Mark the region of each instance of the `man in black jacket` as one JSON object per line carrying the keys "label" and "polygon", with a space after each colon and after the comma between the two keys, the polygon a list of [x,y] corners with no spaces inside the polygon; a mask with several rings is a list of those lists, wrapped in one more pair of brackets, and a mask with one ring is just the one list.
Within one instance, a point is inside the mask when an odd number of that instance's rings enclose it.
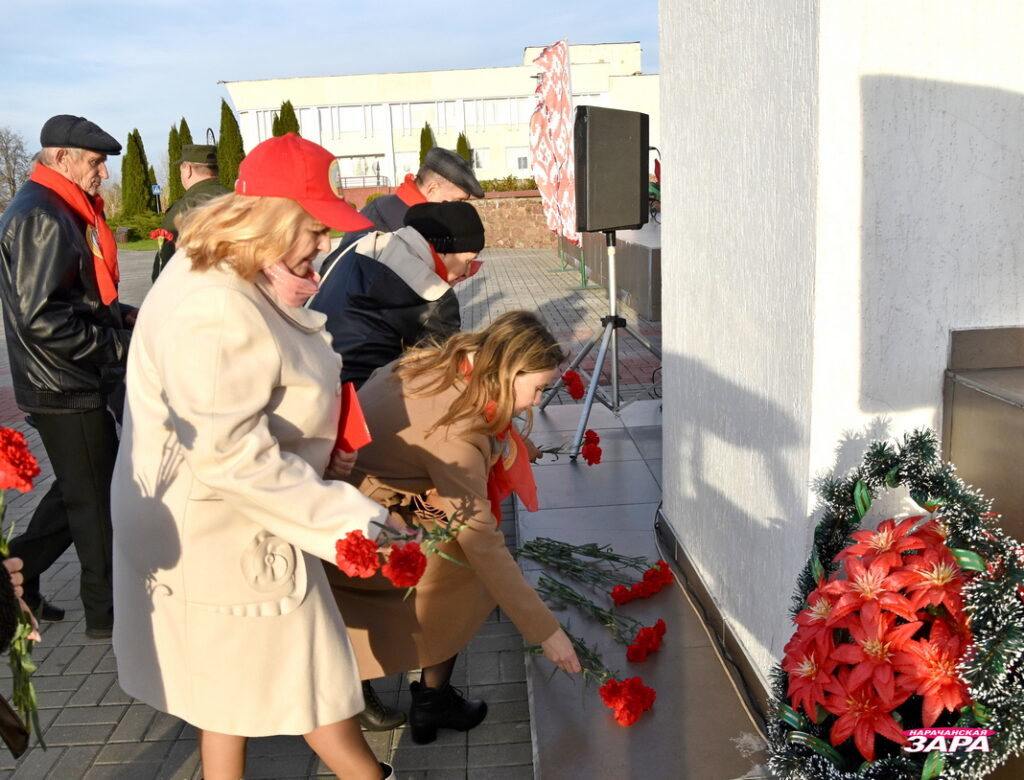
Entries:
{"label": "man in black jacket", "polygon": [[81,564],[80,594],[84,606],[87,636],[109,638],[112,629],[110,483],[118,443],[114,418],[108,410],[108,397],[121,386],[135,310],[117,301],[118,267],[114,238],[103,217],[99,187],[108,176],[106,156],[121,153],[118,141],[83,117],[58,114],[42,126],[40,161],[0,218],[0,288],[8,353],[16,400],[20,409],[31,413],[56,477],[37,507],[26,531],[11,542],[11,554],[24,559],[25,599],[42,619],[62,620],[64,611],[42,600],[39,578],[73,542]]}

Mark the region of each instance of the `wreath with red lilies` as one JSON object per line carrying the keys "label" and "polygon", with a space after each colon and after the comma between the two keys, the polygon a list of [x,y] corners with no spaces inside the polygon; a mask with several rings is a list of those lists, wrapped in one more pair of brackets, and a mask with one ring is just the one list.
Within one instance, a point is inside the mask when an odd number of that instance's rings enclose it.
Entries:
{"label": "wreath with red lilies", "polygon": [[[816,486],[824,513],[815,531],[810,559],[800,574],[791,615],[797,628],[773,674],[773,717],[769,722],[769,765],[778,777],[790,780],[922,780],[984,777],[1024,746],[1024,560],[1021,545],[1000,530],[989,500],[965,486],[952,465],[941,461],[934,432],[920,429],[904,437],[901,445],[877,441],[870,446],[861,465],[845,478],[821,478]],[[903,485],[925,513],[881,522],[875,530],[857,530],[875,496]],[[913,751],[904,731],[948,727],[986,734],[983,749],[947,751],[941,745]]]}

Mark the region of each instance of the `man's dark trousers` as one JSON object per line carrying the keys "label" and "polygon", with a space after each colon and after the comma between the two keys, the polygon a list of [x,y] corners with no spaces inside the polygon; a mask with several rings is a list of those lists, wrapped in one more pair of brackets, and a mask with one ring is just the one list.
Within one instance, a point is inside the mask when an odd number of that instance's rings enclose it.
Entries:
{"label": "man's dark trousers", "polygon": [[81,566],[80,590],[88,629],[111,628],[113,621],[112,583],[112,535],[110,515],[110,489],[118,442],[114,419],[106,409],[61,414],[31,413],[56,476],[54,483],[40,502],[25,532],[11,541],[11,555],[24,558],[25,595],[30,602],[39,599],[39,577],[74,543]]}

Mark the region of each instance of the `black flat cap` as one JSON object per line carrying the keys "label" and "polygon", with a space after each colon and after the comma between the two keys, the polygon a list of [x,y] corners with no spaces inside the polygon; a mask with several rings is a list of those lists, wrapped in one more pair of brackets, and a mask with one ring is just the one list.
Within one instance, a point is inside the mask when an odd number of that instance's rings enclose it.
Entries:
{"label": "black flat cap", "polygon": [[172,164],[178,165],[186,162],[212,166],[218,166],[216,146],[211,145],[186,144],[182,148],[181,158]]}
{"label": "black flat cap", "polygon": [[483,224],[475,207],[464,201],[453,202],[427,203],[416,204],[409,208],[404,218],[404,223],[418,232],[440,253],[479,252],[484,248],[485,233]]}
{"label": "black flat cap", "polygon": [[469,163],[462,157],[451,150],[435,147],[428,152],[424,160],[424,166],[440,175],[458,187],[476,198],[484,198],[484,192],[475,176]]}
{"label": "black flat cap", "polygon": [[40,135],[41,147],[63,147],[78,148],[108,155],[119,155],[122,148],[120,143],[97,125],[83,117],[71,115],[58,115],[51,118],[43,125]]}

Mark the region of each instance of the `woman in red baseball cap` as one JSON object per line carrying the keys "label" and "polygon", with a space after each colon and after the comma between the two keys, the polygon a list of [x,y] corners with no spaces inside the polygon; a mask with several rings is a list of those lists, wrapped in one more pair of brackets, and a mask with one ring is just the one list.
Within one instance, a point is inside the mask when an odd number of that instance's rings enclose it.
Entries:
{"label": "woman in red baseball cap", "polygon": [[324,329],[325,316],[301,307],[318,286],[312,263],[328,246],[329,229],[358,230],[369,224],[334,193],[331,182],[333,154],[292,134],[262,142],[242,161],[236,190],[188,213],[178,241],[178,251],[141,306],[128,362],[126,413],[112,489],[115,610],[114,644],[121,687],[132,696],[197,727],[205,780],[243,776],[246,737],[300,733],[332,771],[347,778],[392,777],[391,767],[378,763],[362,736],[356,716],[364,706],[354,655],[319,559],[334,562],[336,541],[355,529],[375,538],[387,512],[345,482],[324,478],[342,476],[352,465],[333,455],[339,412],[340,362]]}

